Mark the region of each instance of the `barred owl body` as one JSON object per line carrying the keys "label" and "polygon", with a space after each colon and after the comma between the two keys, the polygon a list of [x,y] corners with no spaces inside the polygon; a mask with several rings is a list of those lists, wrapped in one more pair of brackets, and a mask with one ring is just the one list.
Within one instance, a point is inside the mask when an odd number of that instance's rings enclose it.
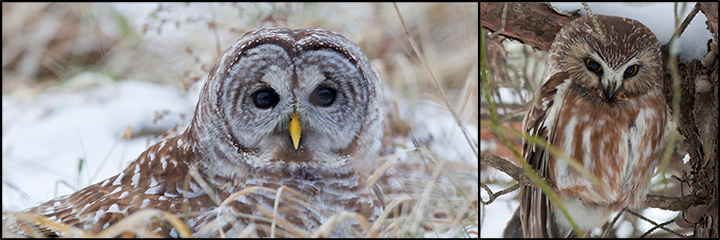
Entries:
{"label": "barred owl body", "polygon": [[[288,200],[288,194],[283,194],[277,210],[278,225],[275,236],[292,236],[292,228],[313,232],[326,220],[328,213],[341,211],[356,212],[371,220],[381,213],[383,205],[382,196],[376,185],[368,186],[366,180],[373,170],[379,148],[383,120],[381,83],[378,75],[371,67],[368,60],[356,45],[340,35],[324,29],[285,29],[265,28],[246,33],[226,51],[211,71],[203,88],[190,126],[181,134],[153,145],[144,152],[120,174],[69,195],[55,199],[26,211],[41,214],[51,219],[97,233],[139,209],[154,208],[176,214],[191,213],[187,224],[196,236],[216,236],[220,230],[226,236],[237,236],[250,225],[257,230],[249,235],[269,236],[271,223],[264,219],[273,218],[261,209],[274,209],[276,193],[258,190],[229,199],[233,194],[253,186],[275,189],[283,186],[310,199],[307,206]],[[161,228],[160,234],[177,236],[177,232],[166,224],[152,222],[149,229]],[[338,227],[332,232],[332,236],[351,236],[351,230]],[[191,177],[194,172],[201,180]]]}
{"label": "barred owl body", "polygon": [[[551,178],[555,184],[554,192],[583,232],[601,226],[607,221],[610,213],[626,207],[636,208],[641,206],[649,189],[649,182],[655,166],[662,154],[668,111],[662,92],[663,70],[658,41],[649,29],[636,20],[619,17],[596,15],[602,34],[598,32],[590,16],[585,16],[577,19],[562,28],[551,46],[545,83],[538,89],[536,100],[523,121],[524,132],[547,141],[586,168],[600,183],[595,185],[591,179],[569,165],[567,161],[541,147],[527,142],[523,142],[523,158],[535,169],[539,176]],[[546,237],[567,237],[572,229],[566,217],[548,199],[538,188],[524,186],[519,193],[520,205],[505,231],[505,236]]]}

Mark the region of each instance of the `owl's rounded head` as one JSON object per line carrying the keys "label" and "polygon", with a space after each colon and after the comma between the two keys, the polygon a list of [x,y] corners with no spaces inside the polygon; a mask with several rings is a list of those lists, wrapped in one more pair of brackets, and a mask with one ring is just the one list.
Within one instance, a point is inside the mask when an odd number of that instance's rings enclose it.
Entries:
{"label": "owl's rounded head", "polygon": [[370,165],[359,162],[374,157],[379,147],[379,140],[382,134],[381,85],[379,75],[371,67],[367,58],[355,44],[339,34],[323,29],[301,29],[265,28],[246,33],[225,52],[211,71],[203,88],[191,128],[200,144],[200,148],[211,160],[263,169],[274,168],[321,167],[327,169],[343,167],[349,164]]}
{"label": "owl's rounded head", "polygon": [[651,30],[637,20],[627,18],[601,15],[594,15],[597,20],[597,25],[591,16],[583,16],[566,25],[558,32],[550,50],[548,75],[562,71],[566,71],[575,84],[586,89],[600,101],[609,102],[622,101],[647,92],[653,85],[660,84],[663,73],[659,42]]}

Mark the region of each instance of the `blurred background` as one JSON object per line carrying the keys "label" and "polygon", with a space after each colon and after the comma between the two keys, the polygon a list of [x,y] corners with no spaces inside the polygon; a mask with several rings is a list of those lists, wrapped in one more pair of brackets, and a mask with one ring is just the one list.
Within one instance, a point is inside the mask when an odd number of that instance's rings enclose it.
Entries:
{"label": "blurred background", "polygon": [[[163,138],[183,130],[190,121],[204,79],[221,54],[245,32],[264,27],[312,28],[320,27],[340,33],[358,45],[381,75],[386,88],[410,107],[427,102],[434,102],[444,107],[443,100],[409,42],[393,4],[389,3],[2,3],[2,211],[18,211],[55,197],[71,193],[83,187],[116,174],[150,145]],[[398,7],[408,29],[451,105],[463,122],[471,126],[478,125],[477,77],[478,73],[478,3],[400,3]],[[445,111],[442,124],[455,124],[451,115]],[[477,180],[477,155],[474,156],[475,174]]]}

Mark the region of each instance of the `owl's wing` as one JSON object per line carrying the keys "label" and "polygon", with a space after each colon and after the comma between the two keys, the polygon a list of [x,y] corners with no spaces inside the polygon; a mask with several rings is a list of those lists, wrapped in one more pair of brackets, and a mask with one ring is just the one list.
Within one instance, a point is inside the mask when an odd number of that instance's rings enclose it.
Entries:
{"label": "owl's wing", "polygon": [[[561,108],[562,102],[554,102],[559,88],[568,78],[567,72],[558,72],[550,77],[538,90],[536,95],[536,99],[523,120],[523,131],[544,141],[553,142],[557,123],[557,116],[548,111],[555,105],[560,104],[557,109]],[[523,234],[527,237],[565,237],[559,235],[558,226],[552,218],[551,201],[543,194],[541,189],[529,186],[525,186],[519,190],[520,205],[516,215],[520,220]],[[549,176],[549,152],[542,147],[523,140],[523,157],[528,164],[533,168],[538,176],[544,178]]]}
{"label": "owl's wing", "polygon": [[[213,206],[208,194],[194,180],[188,179],[188,173],[187,159],[193,159],[192,151],[185,151],[177,145],[178,137],[173,137],[159,142],[150,147],[125,169],[119,174],[68,195],[59,197],[29,209],[24,212],[42,215],[49,220],[67,225],[89,233],[97,233],[120,221],[140,209],[154,208],[172,213],[201,211],[205,207]],[[80,236],[73,232],[59,231],[47,228],[44,224],[38,224],[26,219],[20,219],[18,232],[22,231],[38,236],[52,236],[61,233],[68,233],[73,236]],[[147,226],[152,232],[162,226],[155,221]],[[171,229],[164,228],[158,235],[170,235]]]}

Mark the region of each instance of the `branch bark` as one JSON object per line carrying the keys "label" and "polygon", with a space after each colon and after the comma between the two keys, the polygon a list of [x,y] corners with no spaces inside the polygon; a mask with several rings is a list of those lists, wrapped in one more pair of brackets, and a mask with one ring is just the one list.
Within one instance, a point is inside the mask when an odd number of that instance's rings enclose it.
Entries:
{"label": "branch bark", "polygon": [[[718,2],[697,3],[700,10],[707,18],[706,25],[714,38],[706,43],[708,52],[702,61],[696,60],[686,63],[680,63],[675,66],[681,74],[680,86],[681,90],[680,109],[672,114],[679,117],[677,128],[680,134],[684,136],[683,145],[691,159],[689,164],[693,169],[688,175],[693,177],[686,179],[693,197],[662,197],[648,196],[647,206],[676,211],[683,210],[677,223],[694,227],[694,237],[709,238],[718,238],[718,223],[720,219],[718,215],[718,178],[720,174],[718,170],[718,149],[720,145],[718,134],[718,11]],[[480,4],[482,27],[492,31],[502,30],[498,35],[516,40],[541,50],[548,50],[556,34],[562,26],[578,17],[578,15],[565,16],[557,13],[544,3],[507,3],[504,24],[501,18],[504,3],[485,3]],[[508,170],[506,164],[500,164],[501,170],[523,184],[532,184],[520,169]],[[667,70],[663,80],[666,101],[672,105],[672,78]],[[496,158],[491,164],[487,154],[481,154],[481,162],[495,167],[498,162]],[[668,63],[668,47],[663,45],[663,62]]]}
{"label": "branch bark", "polygon": [[[503,29],[499,34],[505,37],[510,38],[540,50],[547,51],[554,39],[557,32],[567,23],[581,16],[579,15],[567,16],[557,13],[546,4],[540,3],[482,2],[480,5],[480,16],[483,28],[487,29],[494,32]],[[505,22],[503,26],[501,17],[503,9],[503,4],[507,4]]]}

